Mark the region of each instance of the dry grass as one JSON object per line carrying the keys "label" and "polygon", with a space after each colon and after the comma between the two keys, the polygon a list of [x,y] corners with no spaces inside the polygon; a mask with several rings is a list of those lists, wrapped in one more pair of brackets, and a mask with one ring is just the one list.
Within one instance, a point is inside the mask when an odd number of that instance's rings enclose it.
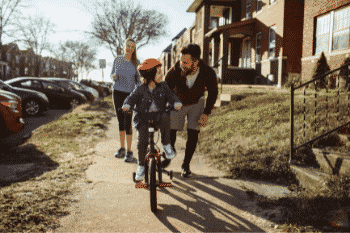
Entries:
{"label": "dry grass", "polygon": [[90,155],[93,155],[93,148],[96,141],[104,139],[104,132],[107,127],[106,125],[111,118],[113,106],[111,96],[102,101],[98,101],[91,105],[86,104],[78,107],[71,112],[61,117],[55,121],[43,126],[34,131],[32,137],[29,141],[12,152],[11,156],[16,157],[25,157],[23,162],[36,164],[35,173],[30,174],[24,181],[10,184],[1,183],[0,200],[0,209],[1,213],[0,226],[0,232],[23,232],[46,231],[53,229],[59,226],[58,217],[69,214],[67,208],[74,200],[74,190],[84,183],[89,181],[85,179],[84,172],[91,163]]}

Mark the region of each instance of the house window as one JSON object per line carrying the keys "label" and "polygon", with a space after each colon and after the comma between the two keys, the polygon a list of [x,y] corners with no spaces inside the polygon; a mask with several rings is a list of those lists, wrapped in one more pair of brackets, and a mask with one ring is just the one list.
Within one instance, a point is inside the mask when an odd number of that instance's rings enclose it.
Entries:
{"label": "house window", "polygon": [[229,42],[228,45],[228,65],[231,65],[231,42]]}
{"label": "house window", "polygon": [[317,18],[316,23],[315,54],[319,54],[323,51],[324,52],[330,52],[334,50],[349,49],[350,37],[349,38],[350,31],[350,7],[346,7],[336,11],[333,11],[325,15],[321,16]]}
{"label": "house window", "polygon": [[350,23],[349,19],[350,11],[350,7],[348,7],[334,12],[333,26],[332,41],[332,50],[334,50],[345,49],[349,47],[349,23]]}
{"label": "house window", "polygon": [[19,76],[20,74],[20,70],[17,66],[16,71],[16,75]]}
{"label": "house window", "polygon": [[196,26],[196,30],[198,33],[201,29],[201,25],[202,19],[201,21],[202,15],[200,11],[199,11],[196,16],[196,24],[197,22]]}
{"label": "house window", "polygon": [[256,63],[260,63],[261,61],[261,32],[260,32],[256,34]]}
{"label": "house window", "polygon": [[275,4],[277,0],[270,0],[270,5]]}
{"label": "house window", "polygon": [[246,19],[250,19],[251,17],[251,0],[246,0],[246,17],[245,15]]}
{"label": "house window", "polygon": [[213,29],[217,27],[218,27],[219,23],[219,17],[211,17],[210,20],[210,28],[208,29]]}
{"label": "house window", "polygon": [[223,12],[224,23],[225,25],[230,24],[232,23],[231,14],[231,8],[226,8]]}
{"label": "house window", "polygon": [[11,55],[10,53],[7,53],[7,61],[10,61]]}
{"label": "house window", "polygon": [[250,39],[247,39],[243,41],[242,56],[242,67],[245,68],[250,68],[251,66],[251,48]]}
{"label": "house window", "polygon": [[269,58],[274,58],[275,56],[276,39],[275,26],[274,26],[270,28],[269,29]]}
{"label": "house window", "polygon": [[24,73],[26,74],[24,75],[28,75],[28,67],[25,67]]}
{"label": "house window", "polygon": [[19,61],[19,56],[17,54],[16,56],[15,60],[16,58],[16,62],[18,65]]}
{"label": "house window", "polygon": [[257,12],[260,12],[262,9],[262,0],[257,0]]}

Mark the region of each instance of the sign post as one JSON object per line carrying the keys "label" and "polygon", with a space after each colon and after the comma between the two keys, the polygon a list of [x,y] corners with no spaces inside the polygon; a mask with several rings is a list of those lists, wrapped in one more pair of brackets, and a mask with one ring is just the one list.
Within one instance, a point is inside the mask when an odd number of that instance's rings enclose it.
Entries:
{"label": "sign post", "polygon": [[102,69],[102,82],[104,82],[104,76],[103,69],[106,68],[106,59],[99,59],[100,68]]}

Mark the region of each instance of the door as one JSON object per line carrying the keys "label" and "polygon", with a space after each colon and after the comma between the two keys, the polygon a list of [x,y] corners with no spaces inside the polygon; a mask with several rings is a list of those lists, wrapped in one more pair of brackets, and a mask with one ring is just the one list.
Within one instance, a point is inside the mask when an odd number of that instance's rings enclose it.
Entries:
{"label": "door", "polygon": [[251,68],[251,44],[250,39],[245,39],[243,40],[242,53],[242,67],[247,68]]}
{"label": "door", "polygon": [[[65,104],[69,101],[64,95],[64,93],[61,89],[61,87],[57,85],[50,82],[42,81],[40,81],[40,83],[41,87],[42,85],[43,91],[41,92],[47,93],[47,95],[51,103],[56,106],[60,105]],[[38,82],[39,82],[39,81],[35,81]]]}

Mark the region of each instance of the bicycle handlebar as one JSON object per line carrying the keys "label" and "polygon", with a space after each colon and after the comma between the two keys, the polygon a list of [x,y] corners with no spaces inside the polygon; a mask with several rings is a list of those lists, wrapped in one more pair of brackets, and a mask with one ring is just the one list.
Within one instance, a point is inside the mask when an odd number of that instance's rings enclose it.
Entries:
{"label": "bicycle handlebar", "polygon": [[[166,106],[165,112],[176,110],[177,111],[173,105],[169,104],[170,105]],[[137,113],[137,111],[135,108],[131,107],[130,107],[128,111],[124,111],[127,113],[130,114],[133,112],[131,111],[136,111]],[[118,108],[118,111],[122,111],[124,112],[122,108]]]}

